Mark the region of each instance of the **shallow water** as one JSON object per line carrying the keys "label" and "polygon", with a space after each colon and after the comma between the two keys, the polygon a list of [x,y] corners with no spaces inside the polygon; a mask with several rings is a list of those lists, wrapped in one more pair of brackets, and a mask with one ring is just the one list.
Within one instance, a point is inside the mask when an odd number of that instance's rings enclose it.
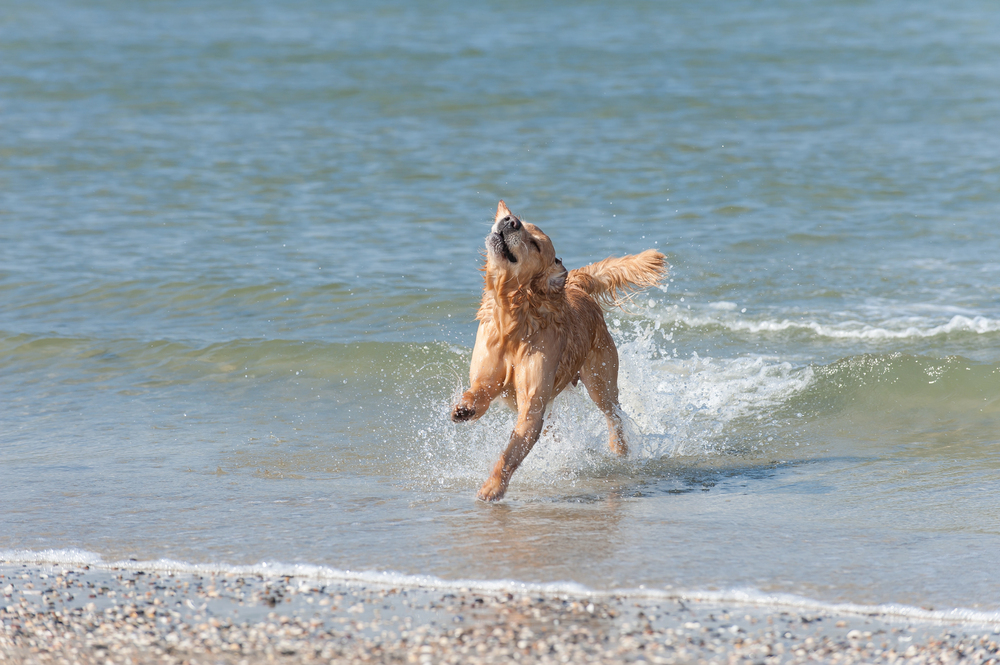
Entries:
{"label": "shallow water", "polygon": [[[266,562],[466,580],[581,584],[595,589],[754,590],[821,601],[1000,611],[1000,258],[1000,131],[1000,11],[988,3],[918,4],[678,3],[486,8],[450,3],[132,4],[46,2],[12,7],[0,27],[0,377],[1,559],[162,559],[219,566]],[[492,507],[473,500],[514,422],[499,404],[478,424],[450,424],[447,407],[466,380],[479,290],[480,249],[498,199],[548,232],[567,267],[655,246],[669,255],[672,281],[606,316],[622,355],[621,388],[633,453],[625,462],[607,455],[603,419],[581,391],[568,391],[554,405],[551,428],[516,475],[506,502]]]}

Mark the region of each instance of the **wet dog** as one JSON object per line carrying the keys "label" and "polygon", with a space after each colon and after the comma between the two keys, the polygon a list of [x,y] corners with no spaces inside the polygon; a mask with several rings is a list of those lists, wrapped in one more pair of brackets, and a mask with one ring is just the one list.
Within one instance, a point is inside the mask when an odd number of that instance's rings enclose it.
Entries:
{"label": "wet dog", "polygon": [[591,398],[607,418],[610,451],[620,456],[627,455],[618,400],[618,354],[604,320],[602,305],[618,304],[632,291],[655,285],[667,275],[665,256],[654,249],[619,258],[610,258],[568,272],[556,255],[551,241],[538,227],[521,221],[500,200],[491,232],[487,237],[483,296],[477,315],[479,325],[470,368],[471,385],[450,412],[454,422],[474,420],[482,416],[498,396],[519,413],[509,443],[477,496],[484,501],[499,501],[504,495],[511,477],[540,436],[545,408],[567,385],[582,382]]}

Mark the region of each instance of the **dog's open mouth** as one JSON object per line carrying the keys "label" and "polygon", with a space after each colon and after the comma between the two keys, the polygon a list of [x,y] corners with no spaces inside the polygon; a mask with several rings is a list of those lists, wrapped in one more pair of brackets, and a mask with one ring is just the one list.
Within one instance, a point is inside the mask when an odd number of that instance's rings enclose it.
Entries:
{"label": "dog's open mouth", "polygon": [[501,232],[498,232],[491,234],[490,239],[491,246],[496,253],[502,255],[509,263],[517,263],[517,259],[510,250]]}

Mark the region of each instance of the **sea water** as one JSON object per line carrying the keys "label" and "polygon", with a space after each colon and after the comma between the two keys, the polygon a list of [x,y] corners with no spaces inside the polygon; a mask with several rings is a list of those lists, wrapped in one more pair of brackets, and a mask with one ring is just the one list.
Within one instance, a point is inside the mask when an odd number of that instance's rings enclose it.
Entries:
{"label": "sea water", "polygon": [[[509,585],[859,604],[1000,616],[1000,72],[1000,9],[988,2],[679,2],[504,4],[441,2],[66,2],[9,3],[0,20],[0,558],[9,561],[122,562],[170,568],[280,570],[443,584]],[[468,380],[483,242],[500,199],[550,235],[567,268],[652,247],[668,255],[670,280],[606,315],[621,356],[620,386],[631,452],[625,461],[609,456],[603,419],[581,389],[568,389],[554,404],[547,429],[498,506],[474,498],[509,435],[514,416],[498,403],[477,423],[451,424],[447,411]]]}

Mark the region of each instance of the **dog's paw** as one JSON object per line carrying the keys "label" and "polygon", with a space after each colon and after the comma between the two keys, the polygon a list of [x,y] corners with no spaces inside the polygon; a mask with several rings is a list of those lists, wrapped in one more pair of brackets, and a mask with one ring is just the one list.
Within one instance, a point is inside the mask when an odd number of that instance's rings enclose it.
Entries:
{"label": "dog's paw", "polygon": [[477,494],[477,498],[482,501],[489,502],[496,502],[502,499],[506,490],[506,486],[499,479],[491,477],[484,483]]}
{"label": "dog's paw", "polygon": [[613,419],[609,419],[609,447],[611,452],[619,457],[628,457],[629,449],[626,442],[622,424],[620,417],[616,415]]}
{"label": "dog's paw", "polygon": [[458,404],[453,409],[451,413],[451,420],[454,422],[461,422],[471,420],[475,415],[475,409],[462,404]]}

